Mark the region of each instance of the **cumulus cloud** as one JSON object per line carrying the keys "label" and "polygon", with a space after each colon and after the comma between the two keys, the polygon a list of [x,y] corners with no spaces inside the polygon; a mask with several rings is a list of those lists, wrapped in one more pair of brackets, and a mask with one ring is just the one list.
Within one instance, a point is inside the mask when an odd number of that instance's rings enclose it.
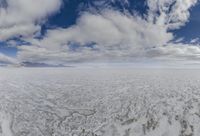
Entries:
{"label": "cumulus cloud", "polygon": [[[106,10],[99,14],[84,13],[77,22],[77,24],[72,27],[65,29],[58,29],[49,31],[44,39],[40,40],[27,40],[32,43],[35,48],[41,49],[46,52],[41,53],[40,60],[45,60],[42,58],[46,58],[46,55],[52,55],[59,60],[64,60],[69,61],[71,60],[76,61],[92,59],[98,59],[96,60],[105,59],[119,59],[128,57],[139,56],[143,53],[146,49],[159,46],[164,44],[173,38],[172,34],[167,32],[165,28],[156,25],[148,22],[144,20],[137,16],[126,15],[119,12],[110,10]],[[19,47],[20,51],[18,55],[19,58],[24,61],[28,58],[33,58],[28,55],[34,56],[33,51],[29,51],[27,54],[27,48],[32,49],[33,47],[28,47],[27,45],[26,50],[22,47]],[[71,42],[80,45],[76,51],[71,51],[70,46]],[[93,46],[85,46],[92,43],[95,45]],[[38,55],[37,51],[35,55],[39,56]]]}
{"label": "cumulus cloud", "polygon": [[0,27],[0,39],[1,41],[18,36],[29,36],[34,34],[35,33],[40,31],[40,27],[39,25],[46,17],[59,10],[62,1],[60,0],[10,0],[0,0]]}

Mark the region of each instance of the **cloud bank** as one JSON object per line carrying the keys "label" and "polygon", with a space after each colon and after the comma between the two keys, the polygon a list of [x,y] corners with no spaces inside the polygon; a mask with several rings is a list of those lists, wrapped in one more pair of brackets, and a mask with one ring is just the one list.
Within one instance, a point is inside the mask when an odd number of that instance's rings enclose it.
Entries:
{"label": "cloud bank", "polygon": [[[128,12],[120,12],[111,8],[105,8],[100,12],[92,12],[86,11],[81,14],[76,23],[76,24],[68,28],[56,28],[52,30],[48,30],[46,35],[41,39],[36,39],[32,36],[39,32],[40,32],[40,25],[45,19],[45,18],[59,10],[62,2],[58,0],[43,0],[43,4],[42,4],[35,0],[7,0],[6,8],[1,8],[0,15],[0,40],[5,40],[17,36],[23,36],[21,38],[32,45],[28,45],[18,46],[17,60],[22,63],[25,62],[55,64],[66,64],[76,62],[103,62],[107,61],[126,62],[132,62],[135,60],[148,58],[162,60],[187,60],[194,59],[198,60],[200,51],[199,45],[192,42],[189,44],[182,44],[181,42],[175,43],[173,42],[174,36],[170,30],[179,29],[189,21],[190,13],[190,8],[196,4],[197,4],[197,0],[146,0],[148,10],[144,17],[137,14],[132,14]],[[130,1],[121,1],[128,5]],[[19,19],[15,17],[19,15]]]}

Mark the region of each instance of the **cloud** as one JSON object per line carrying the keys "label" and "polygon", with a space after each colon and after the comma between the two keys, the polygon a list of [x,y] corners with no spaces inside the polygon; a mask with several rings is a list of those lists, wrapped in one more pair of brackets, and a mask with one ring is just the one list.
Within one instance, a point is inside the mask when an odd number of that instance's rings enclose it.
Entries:
{"label": "cloud", "polygon": [[15,37],[23,36],[23,37],[27,36],[31,36],[35,33],[40,31],[40,26],[32,24],[23,24],[25,25],[18,24],[20,25],[16,25],[8,28],[1,28],[0,31],[0,38],[1,36],[0,40],[4,40]]}
{"label": "cloud", "polygon": [[165,27],[168,29],[177,29],[185,25],[186,21],[187,23],[190,16],[190,12],[189,9],[193,6],[197,4],[198,0],[147,0],[148,5],[149,9],[148,18],[149,21],[155,22],[155,24]]}
{"label": "cloud", "polygon": [[196,39],[192,39],[190,42],[190,43],[195,44],[197,44],[199,42],[199,38],[194,38]]}
{"label": "cloud", "polygon": [[0,41],[2,41],[18,36],[24,36],[22,37],[30,36],[34,35],[36,32],[40,32],[40,28],[39,24],[47,17],[57,11],[58,11],[61,5],[61,0],[11,0],[2,0],[0,4]]}
{"label": "cloud", "polygon": [[5,54],[0,53],[0,64],[18,64],[18,63],[16,59],[5,55]]}
{"label": "cloud", "polygon": [[149,50],[147,54],[147,57],[163,59],[164,57],[164,59],[173,60],[186,60],[184,61],[194,60],[192,61],[196,60],[196,61],[200,59],[200,47],[196,45],[190,44],[184,44],[180,43],[176,44],[171,43],[171,44],[167,45],[169,46],[161,47]]}
{"label": "cloud", "polygon": [[[90,61],[94,59],[98,60],[117,59],[124,59],[139,56],[143,53],[146,49],[159,46],[164,44],[173,38],[172,33],[167,32],[165,28],[159,26],[148,22],[137,16],[126,15],[121,13],[117,11],[109,10],[104,10],[101,14],[97,14],[85,13],[78,19],[77,24],[72,27],[64,29],[49,30],[45,38],[41,40],[36,40],[30,39],[27,41],[32,43],[32,46],[23,47],[19,47],[20,51],[19,50],[18,56],[20,60],[25,61],[29,58],[33,58],[33,56],[38,56],[34,60],[38,57],[41,57],[37,60],[44,60],[46,61],[49,56],[49,60],[54,59],[59,61],[64,60],[65,62],[72,61]],[[76,51],[70,49],[70,44],[74,43],[78,45]],[[38,50],[43,50],[40,56],[38,52]],[[95,46],[85,46],[93,43]]]}
{"label": "cloud", "polygon": [[[40,31],[40,23],[49,15],[59,10],[61,2],[57,0],[43,0],[43,4],[39,4],[36,0],[7,0],[7,8],[1,9],[0,15],[0,40],[8,39],[14,36],[23,36],[23,40],[30,44],[28,45],[18,46],[17,59],[21,63],[25,62],[55,64],[65,64],[73,62],[91,62],[114,61],[131,62],[140,59],[150,58],[152,59],[187,60],[195,58],[195,59],[199,59],[199,47],[195,46],[195,44],[181,44],[181,40],[175,44],[173,34],[170,30],[178,29],[183,26],[188,22],[190,14],[189,9],[197,3],[197,0],[147,0],[148,12],[143,16],[136,14],[130,14],[126,12],[120,12],[110,8],[104,8],[99,12],[83,12],[77,20],[76,24],[68,28],[56,28],[52,30],[48,30],[45,36],[41,39],[36,39],[32,38],[32,35]],[[129,4],[127,0],[123,0],[127,4]],[[18,14],[19,18],[15,18]],[[1,18],[5,18],[5,20],[1,19]]]}

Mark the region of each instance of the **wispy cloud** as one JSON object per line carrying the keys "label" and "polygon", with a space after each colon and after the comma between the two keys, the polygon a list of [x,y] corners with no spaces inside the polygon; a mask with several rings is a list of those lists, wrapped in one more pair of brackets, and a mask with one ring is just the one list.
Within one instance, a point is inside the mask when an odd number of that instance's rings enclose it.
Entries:
{"label": "wispy cloud", "polygon": [[8,56],[1,53],[0,54],[0,64],[18,64],[18,62],[15,58],[9,57]]}

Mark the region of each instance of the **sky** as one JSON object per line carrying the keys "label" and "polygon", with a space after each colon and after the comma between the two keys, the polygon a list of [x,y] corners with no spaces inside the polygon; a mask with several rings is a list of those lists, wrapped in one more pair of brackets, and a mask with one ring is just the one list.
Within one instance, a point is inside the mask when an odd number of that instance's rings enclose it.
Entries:
{"label": "sky", "polygon": [[0,0],[0,65],[15,65],[22,66],[26,65],[43,64],[57,66],[64,66],[74,64],[81,64],[86,63],[90,64],[103,63],[111,64],[115,63],[126,64],[136,64],[141,63],[142,65],[165,64],[170,66],[179,65],[200,65],[200,51],[200,2],[197,0]]}

